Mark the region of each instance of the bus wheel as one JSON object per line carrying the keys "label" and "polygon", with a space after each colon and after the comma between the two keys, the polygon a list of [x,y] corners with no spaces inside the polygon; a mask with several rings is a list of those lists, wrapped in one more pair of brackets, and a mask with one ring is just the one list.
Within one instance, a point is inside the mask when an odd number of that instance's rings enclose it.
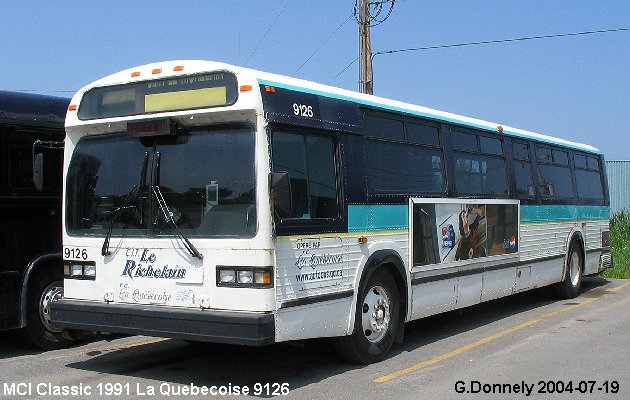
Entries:
{"label": "bus wheel", "polygon": [[44,350],[51,350],[58,349],[69,346],[73,341],[63,335],[63,329],[54,327],[51,323],[49,306],[51,302],[63,295],[63,284],[61,280],[55,280],[51,282],[47,279],[42,279],[40,275],[40,278],[34,281],[29,291],[27,301],[27,309],[25,335],[26,339],[32,344]]}
{"label": "bus wheel", "polygon": [[583,261],[582,254],[580,250],[580,246],[577,241],[573,241],[571,245],[567,260],[566,273],[563,281],[556,283],[554,287],[555,293],[559,298],[566,299],[575,298],[579,293],[581,283],[583,267],[584,262]]}
{"label": "bus wheel", "polygon": [[354,331],[352,335],[341,337],[335,339],[335,346],[341,357],[353,363],[368,364],[382,360],[388,353],[395,339],[400,316],[400,303],[399,296],[394,279],[388,271],[381,268],[375,272],[360,288],[355,315]]}

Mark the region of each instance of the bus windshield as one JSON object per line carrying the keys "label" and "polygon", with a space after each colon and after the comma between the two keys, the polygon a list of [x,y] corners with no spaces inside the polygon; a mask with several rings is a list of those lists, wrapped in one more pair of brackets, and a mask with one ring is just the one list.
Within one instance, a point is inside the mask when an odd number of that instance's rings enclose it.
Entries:
{"label": "bus windshield", "polygon": [[[105,236],[111,227],[113,236],[160,236],[173,234],[173,226],[166,217],[165,210],[184,235],[191,237],[253,237],[256,232],[254,147],[254,130],[250,125],[188,128],[176,136],[132,138],[124,133],[89,136],[83,137],[78,143],[71,159],[67,177],[67,230],[70,235]],[[156,198],[159,192],[164,200]]]}

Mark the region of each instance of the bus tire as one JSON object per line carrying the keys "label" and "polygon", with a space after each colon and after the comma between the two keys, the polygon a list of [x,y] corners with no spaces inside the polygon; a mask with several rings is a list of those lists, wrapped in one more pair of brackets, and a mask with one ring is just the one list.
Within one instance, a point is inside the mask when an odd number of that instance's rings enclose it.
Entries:
{"label": "bus tire", "polygon": [[27,294],[27,306],[25,319],[26,323],[23,336],[27,342],[43,350],[54,350],[66,347],[73,343],[73,340],[64,334],[63,330],[52,326],[50,322],[49,305],[54,299],[63,295],[63,280],[55,279],[46,274],[37,274],[29,286],[29,290]]}
{"label": "bus tire", "polygon": [[581,284],[584,262],[579,242],[575,239],[570,246],[566,261],[566,270],[564,278],[562,281],[555,284],[554,289],[556,296],[563,299],[568,299],[575,298],[579,293]]}
{"label": "bus tire", "polygon": [[394,342],[400,316],[400,300],[396,284],[391,274],[384,268],[379,268],[368,277],[360,286],[355,313],[354,329],[352,335],[335,338],[335,346],[337,351],[342,358],[353,363],[362,364],[370,364],[381,360],[386,356]]}

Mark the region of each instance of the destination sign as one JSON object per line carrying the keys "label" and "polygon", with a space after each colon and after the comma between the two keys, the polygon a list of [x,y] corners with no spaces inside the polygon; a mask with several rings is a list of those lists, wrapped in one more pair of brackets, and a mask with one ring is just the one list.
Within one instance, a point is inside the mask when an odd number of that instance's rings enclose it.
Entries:
{"label": "destination sign", "polygon": [[91,89],[85,93],[79,106],[78,113],[79,119],[86,120],[137,115],[161,112],[224,106],[235,104],[238,93],[236,76],[227,72],[210,73],[176,77],[105,87],[100,87]]}

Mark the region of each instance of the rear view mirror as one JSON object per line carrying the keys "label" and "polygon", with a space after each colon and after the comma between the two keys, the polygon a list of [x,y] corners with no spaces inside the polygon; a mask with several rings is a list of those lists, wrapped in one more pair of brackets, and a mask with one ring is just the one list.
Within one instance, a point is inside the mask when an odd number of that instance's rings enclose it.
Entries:
{"label": "rear view mirror", "polygon": [[[64,146],[64,141],[49,141],[35,140],[32,145],[33,183],[37,191],[42,192],[44,185],[44,154],[40,151],[45,150],[63,150]],[[49,153],[48,157],[53,159],[48,161],[49,165],[54,162],[55,157]]]}
{"label": "rear view mirror", "polygon": [[33,156],[33,182],[35,187],[39,192],[43,191],[43,181],[44,157],[42,153],[38,153]]}
{"label": "rear view mirror", "polygon": [[271,196],[274,210],[279,218],[284,218],[292,216],[292,197],[290,180],[288,172],[270,172]]}

